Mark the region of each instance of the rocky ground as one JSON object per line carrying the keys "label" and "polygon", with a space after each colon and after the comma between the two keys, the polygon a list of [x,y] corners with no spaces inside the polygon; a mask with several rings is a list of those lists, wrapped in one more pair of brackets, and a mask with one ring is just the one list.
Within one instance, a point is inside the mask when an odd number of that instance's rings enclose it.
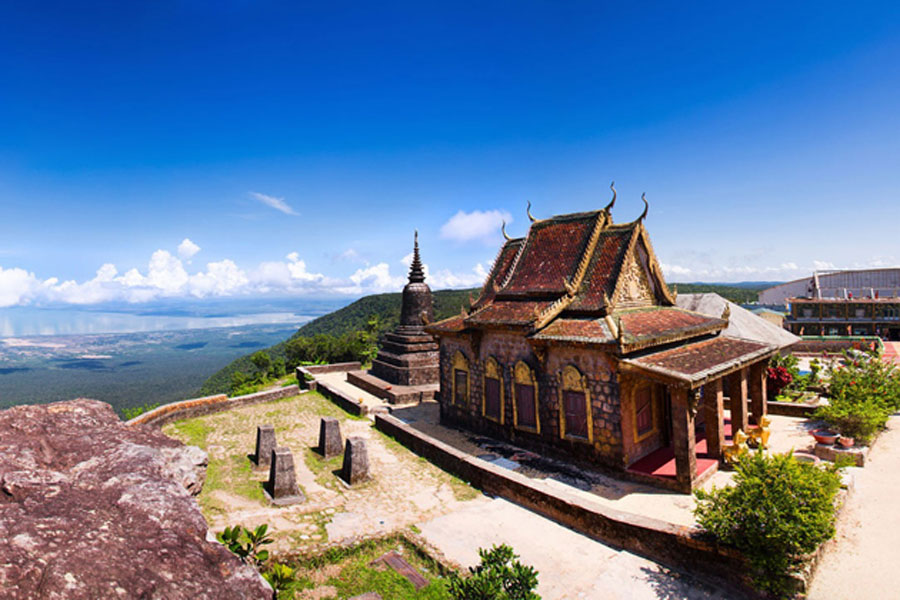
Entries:
{"label": "rocky ground", "polygon": [[203,477],[204,453],[186,447],[150,428],[128,428],[107,404],[91,400],[76,400],[45,405],[21,406],[0,412],[0,541],[0,597],[15,599],[43,598],[73,600],[103,598],[214,599],[271,597],[271,592],[258,574],[217,543],[207,540],[207,525],[189,489],[196,491]]}

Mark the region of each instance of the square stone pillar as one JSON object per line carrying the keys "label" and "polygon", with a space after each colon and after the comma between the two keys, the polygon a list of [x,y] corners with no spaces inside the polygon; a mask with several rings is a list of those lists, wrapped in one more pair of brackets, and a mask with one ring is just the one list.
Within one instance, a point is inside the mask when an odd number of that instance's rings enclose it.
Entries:
{"label": "square stone pillar", "polygon": [[254,458],[256,465],[260,467],[269,466],[271,458],[272,452],[276,447],[276,443],[274,426],[268,425],[261,425],[257,427],[256,444]]}
{"label": "square stone pillar", "polygon": [[343,449],[343,444],[339,422],[335,417],[326,417],[321,419],[320,424],[318,449],[324,458],[329,458],[339,455]]}
{"label": "square stone pillar", "polygon": [[365,439],[361,437],[349,437],[346,442],[341,473],[341,477],[348,485],[353,485],[369,479],[369,466],[367,454],[367,448]]}
{"label": "square stone pillar", "polygon": [[697,475],[695,429],[695,417],[690,408],[688,395],[694,393],[688,389],[670,387],[673,428],[673,445],[676,467],[676,478],[680,489],[688,494],[691,490],[693,482]]}
{"label": "square stone pillar", "polygon": [[749,388],[751,416],[751,422],[758,425],[762,417],[767,415],[767,393],[766,389],[767,369],[768,361],[761,361],[749,367]]}
{"label": "square stone pillar", "polygon": [[273,504],[280,506],[298,503],[305,500],[297,484],[292,453],[288,447],[280,447],[272,450],[269,478],[264,489],[268,498]]}
{"label": "square stone pillar", "polygon": [[748,408],[747,404],[748,388],[748,368],[743,368],[729,376],[728,380],[729,386],[729,390],[732,436],[739,429],[746,433],[748,429]]}
{"label": "square stone pillar", "polygon": [[721,378],[710,382],[704,386],[703,401],[704,420],[706,428],[707,454],[712,457],[721,459],[725,443],[724,412],[724,401],[723,382]]}

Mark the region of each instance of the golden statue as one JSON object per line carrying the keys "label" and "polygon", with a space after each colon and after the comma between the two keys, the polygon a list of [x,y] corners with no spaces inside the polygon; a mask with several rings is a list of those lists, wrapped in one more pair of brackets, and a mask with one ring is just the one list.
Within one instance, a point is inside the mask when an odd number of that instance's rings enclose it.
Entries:
{"label": "golden statue", "polygon": [[738,429],[733,436],[733,443],[723,449],[724,460],[729,464],[735,464],[741,456],[749,452],[749,448],[747,444],[748,437],[742,430]]}

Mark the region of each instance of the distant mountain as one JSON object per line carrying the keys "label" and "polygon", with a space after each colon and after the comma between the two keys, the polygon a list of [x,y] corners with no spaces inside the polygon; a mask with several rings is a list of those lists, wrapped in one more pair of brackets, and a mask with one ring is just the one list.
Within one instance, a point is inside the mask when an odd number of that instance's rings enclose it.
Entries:
{"label": "distant mountain", "polygon": [[669,283],[669,287],[675,289],[680,293],[716,293],[725,298],[737,304],[745,304],[758,302],[758,292],[774,285],[769,282],[741,282],[739,283]]}
{"label": "distant mountain", "polygon": [[[366,296],[345,307],[317,318],[300,327],[290,338],[266,349],[272,358],[285,356],[285,345],[288,341],[297,337],[312,337],[322,334],[338,337],[351,332],[365,330],[371,317],[378,316],[380,333],[392,330],[399,324],[402,298],[401,292]],[[468,304],[469,295],[476,299],[480,291],[478,288],[461,290],[440,290],[433,293],[434,316],[437,321],[460,313],[461,309]],[[254,368],[248,354],[235,360],[209,378],[200,390],[201,395],[226,393],[231,389],[232,373],[239,371],[252,374]]]}

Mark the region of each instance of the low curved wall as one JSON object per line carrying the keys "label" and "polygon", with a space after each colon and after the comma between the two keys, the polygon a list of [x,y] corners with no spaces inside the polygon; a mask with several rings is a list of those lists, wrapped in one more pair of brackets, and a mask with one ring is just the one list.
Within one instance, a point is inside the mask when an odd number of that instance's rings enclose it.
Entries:
{"label": "low curved wall", "polygon": [[262,391],[251,394],[230,398],[223,394],[185,400],[166,404],[138,416],[126,422],[127,425],[154,425],[159,427],[171,422],[224,411],[241,406],[250,405],[295,396],[301,393],[297,384],[284,387]]}

